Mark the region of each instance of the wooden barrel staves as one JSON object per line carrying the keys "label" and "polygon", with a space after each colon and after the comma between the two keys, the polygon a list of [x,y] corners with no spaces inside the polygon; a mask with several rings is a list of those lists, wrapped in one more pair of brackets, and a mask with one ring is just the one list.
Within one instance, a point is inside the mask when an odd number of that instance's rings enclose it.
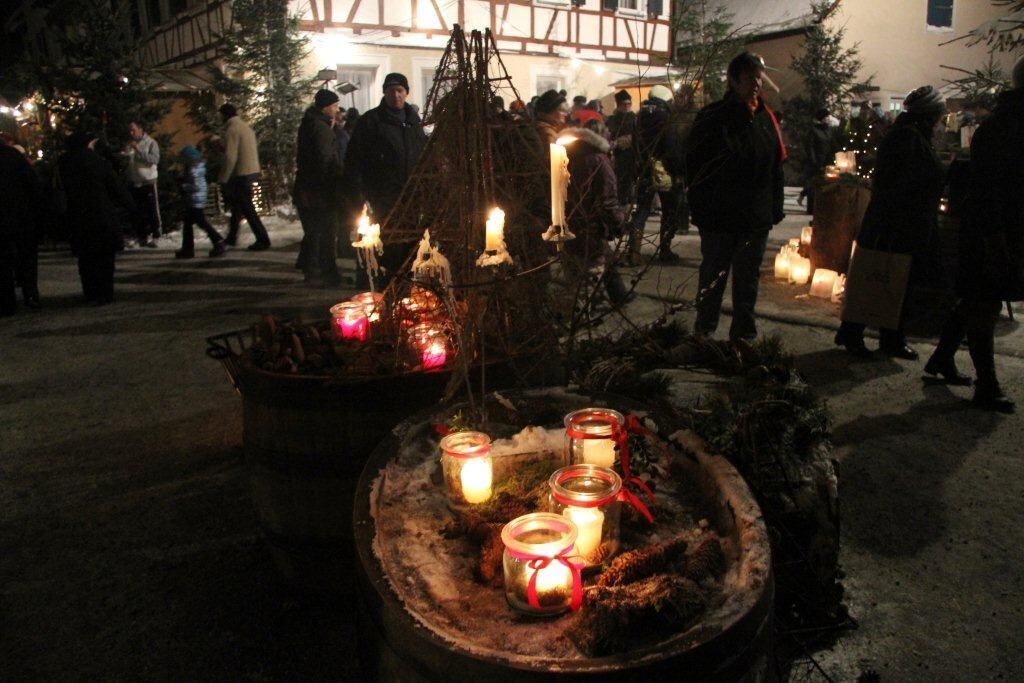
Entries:
{"label": "wooden barrel staves", "polygon": [[275,564],[286,578],[305,593],[336,596],[351,592],[352,526],[353,497],[356,481],[370,453],[397,423],[414,412],[438,402],[450,375],[444,372],[409,374],[342,383],[323,377],[308,377],[271,373],[242,365],[237,378],[243,401],[243,442],[250,478],[251,494]]}

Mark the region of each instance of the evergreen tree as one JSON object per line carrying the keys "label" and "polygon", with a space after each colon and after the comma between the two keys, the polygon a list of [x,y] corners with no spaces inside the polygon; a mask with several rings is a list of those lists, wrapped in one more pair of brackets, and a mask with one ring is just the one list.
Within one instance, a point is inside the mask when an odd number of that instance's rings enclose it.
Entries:
{"label": "evergreen tree", "polygon": [[[307,40],[299,34],[299,17],[288,12],[288,4],[279,0],[235,0],[232,4],[233,21],[230,30],[221,34],[222,64],[210,68],[214,90],[238,108],[240,115],[252,125],[259,141],[260,157],[264,168],[265,188],[272,199],[279,200],[286,196],[294,175],[296,137],[299,124],[315,79],[300,77],[301,63],[308,51]],[[219,132],[221,125],[213,103],[195,102],[191,117],[208,133]]]}
{"label": "evergreen tree", "polygon": [[708,0],[690,0],[677,5],[677,11],[673,21],[673,29],[679,43],[676,53],[674,79],[693,86],[696,91],[703,93],[704,103],[722,98],[725,91],[726,68],[729,62],[742,47],[742,41],[737,37],[732,25],[732,14],[720,5],[709,6]]}
{"label": "evergreen tree", "polygon": [[[790,66],[803,80],[804,88],[802,93],[788,101],[786,107],[787,121],[801,140],[808,139],[814,120],[814,113],[821,109],[826,109],[834,114],[844,111],[847,100],[868,88],[866,83],[857,84],[856,79],[862,65],[858,45],[846,48],[843,44],[846,29],[829,23],[830,15],[837,4],[828,0],[812,0],[810,5],[813,18],[811,25],[806,28],[802,53],[794,56]],[[867,153],[873,151],[859,148],[863,137],[855,135],[849,139],[846,148]]]}

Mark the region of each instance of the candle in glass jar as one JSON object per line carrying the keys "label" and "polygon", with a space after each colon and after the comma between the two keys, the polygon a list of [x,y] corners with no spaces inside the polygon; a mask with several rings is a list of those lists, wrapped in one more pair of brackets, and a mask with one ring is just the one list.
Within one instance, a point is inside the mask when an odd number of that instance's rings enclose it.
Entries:
{"label": "candle in glass jar", "polygon": [[354,296],[351,301],[361,304],[364,308],[365,313],[370,323],[380,321],[380,310],[383,305],[383,294],[372,292],[364,292]]}
{"label": "candle in glass jar", "polygon": [[567,136],[558,139],[555,143],[550,144],[551,200],[551,225],[565,227],[565,208],[569,178],[567,152],[564,145],[574,141],[575,137]]}
{"label": "candle in glass jar", "polygon": [[[537,571],[536,580],[536,586],[538,601],[542,604],[548,603],[552,597],[560,598],[570,591],[573,583],[573,577],[570,568],[558,561],[554,561]],[[522,579],[528,583],[530,575],[524,574]]]}
{"label": "candle in glass jar", "polygon": [[446,346],[443,339],[434,338],[428,341],[422,348],[421,357],[422,364],[424,369],[429,369],[439,367],[445,364],[447,357]]}
{"label": "candle in glass jar", "polygon": [[474,458],[466,461],[460,473],[460,480],[462,487],[462,493],[467,503],[476,504],[486,502],[492,496],[492,464],[490,458]]}
{"label": "candle in glass jar", "polygon": [[579,553],[589,563],[593,563],[600,551],[603,527],[605,515],[598,507],[583,507],[567,506],[562,514],[572,521],[577,527],[578,532],[576,542],[576,546]]}
{"label": "candle in glass jar", "polygon": [[582,439],[582,445],[583,455],[582,462],[586,464],[591,464],[603,467],[613,468],[615,458],[615,442],[610,438],[603,438],[599,439]]}
{"label": "candle in glass jar", "polygon": [[335,305],[330,309],[337,334],[342,339],[365,341],[368,336],[368,320],[363,305],[359,303],[350,301]]}
{"label": "candle in glass jar", "polygon": [[810,278],[811,268],[810,259],[797,256],[792,256],[790,260],[790,279],[794,284],[801,285],[805,285]]}
{"label": "candle in glass jar", "polygon": [[776,279],[788,281],[790,273],[790,256],[788,251],[784,248],[775,256],[774,265],[774,275]]}
{"label": "candle in glass jar", "polygon": [[811,283],[810,296],[818,298],[830,299],[834,288],[834,284],[838,274],[834,271],[829,269],[819,268],[814,271],[813,279]]}
{"label": "candle in glass jar", "polygon": [[496,207],[491,212],[486,222],[485,243],[485,251],[498,251],[502,246],[504,242],[503,235],[503,230],[505,218],[505,214],[503,210]]}

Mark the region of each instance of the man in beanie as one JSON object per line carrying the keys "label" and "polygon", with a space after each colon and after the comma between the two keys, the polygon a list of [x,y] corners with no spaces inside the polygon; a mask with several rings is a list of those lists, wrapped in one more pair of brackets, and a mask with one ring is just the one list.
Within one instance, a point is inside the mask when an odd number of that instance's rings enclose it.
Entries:
{"label": "man in beanie", "polygon": [[[904,109],[879,145],[876,165],[872,180],[872,193],[857,239],[857,244],[866,248],[913,256],[908,289],[917,283],[942,280],[938,251],[938,209],[945,182],[944,170],[932,146],[933,131],[947,109],[937,90],[929,85],[913,90],[904,100]],[[894,329],[880,329],[879,351],[896,358],[915,360],[919,353],[907,345],[901,322],[906,318],[909,296],[905,296],[900,324]],[[865,325],[844,320],[835,338],[835,343],[860,356],[869,355],[863,340]],[[943,371],[951,376],[950,367]]]}
{"label": "man in beanie", "polygon": [[565,97],[554,90],[547,90],[538,97],[535,106],[535,116],[536,126],[541,135],[543,143],[548,144],[554,143],[557,139],[561,130],[565,127],[569,109]]}
{"label": "man in beanie", "polygon": [[1015,402],[1004,394],[997,379],[994,352],[994,330],[1004,301],[1024,300],[1024,192],[1024,72],[1023,56],[1013,69],[1013,88],[1000,94],[992,114],[982,122],[971,141],[970,178],[962,215],[956,286],[960,301],[943,329],[938,345],[924,371],[945,377],[948,382],[957,383],[958,375],[953,358],[965,336],[976,373],[974,404],[982,409],[1008,413],[1015,412]]}
{"label": "man in beanie", "polygon": [[728,87],[723,99],[704,107],[698,114],[683,149],[685,179],[692,221],[699,229],[702,255],[696,304],[697,314],[695,329],[698,335],[713,335],[718,325],[722,299],[730,269],[732,273],[733,318],[729,333],[730,339],[752,342],[757,334],[754,312],[758,295],[759,273],[769,230],[783,219],[783,164],[786,154],[777,120],[762,98],[765,64],[759,55],[744,51],[730,62],[727,69]]}
{"label": "man in beanie", "polygon": [[292,195],[303,229],[304,236],[301,244],[297,265],[303,272],[307,282],[326,286],[337,285],[341,282],[336,263],[337,220],[341,206],[342,163],[334,130],[335,118],[339,108],[339,96],[331,90],[321,89],[315,95],[313,103],[305,112],[297,134],[296,175]]}
{"label": "man in beanie", "polygon": [[636,128],[636,114],[632,110],[632,98],[627,90],[619,90],[615,95],[616,109],[606,121],[613,145],[613,158],[617,184],[618,201],[622,207],[634,202],[637,171]]}
{"label": "man in beanie", "polygon": [[[362,115],[354,128],[345,159],[346,180],[357,203],[368,202],[374,220],[382,224],[398,200],[402,190],[424,150],[427,140],[420,117],[406,100],[409,94],[409,84],[406,76],[400,73],[390,73],[384,79],[383,96],[378,106]],[[382,265],[392,274],[408,255],[406,245],[394,244],[386,247]],[[347,231],[355,226],[344,226]]]}
{"label": "man in beanie", "polygon": [[225,155],[218,179],[222,187],[225,200],[230,209],[229,232],[226,241],[227,245],[235,246],[242,217],[246,219],[257,240],[247,248],[251,251],[260,251],[270,248],[269,236],[253,204],[253,184],[258,178],[261,171],[256,137],[254,131],[237,113],[236,107],[228,102],[218,109],[226,128],[223,139]]}

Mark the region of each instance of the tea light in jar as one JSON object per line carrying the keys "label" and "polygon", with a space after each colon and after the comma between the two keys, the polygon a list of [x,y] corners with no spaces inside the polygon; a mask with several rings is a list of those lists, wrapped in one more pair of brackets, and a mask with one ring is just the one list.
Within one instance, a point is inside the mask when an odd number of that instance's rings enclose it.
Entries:
{"label": "tea light in jar", "polygon": [[363,292],[352,297],[351,301],[361,304],[364,308],[365,313],[370,323],[376,322],[380,320],[380,311],[383,306],[383,302],[384,298],[383,294],[372,292]]}
{"label": "tea light in jar", "polygon": [[585,463],[611,468],[614,464],[616,456],[616,438],[625,425],[625,419],[622,414],[614,410],[603,408],[586,408],[567,414],[564,419],[568,444],[569,464]]}
{"label": "tea light in jar", "polygon": [[433,338],[426,343],[422,349],[421,354],[421,358],[424,369],[430,369],[442,366],[446,363],[447,357],[446,345],[443,339]]}
{"label": "tea light in jar", "polygon": [[453,432],[443,438],[440,443],[442,468],[449,507],[456,509],[465,504],[479,504],[489,500],[493,492],[493,465],[490,453],[490,437],[483,432]]}
{"label": "tea light in jar", "polygon": [[481,458],[471,458],[463,465],[460,475],[463,496],[467,503],[476,504],[486,502],[492,496],[492,465],[489,459]]}
{"label": "tea light in jar", "polygon": [[576,542],[576,546],[579,554],[586,559],[590,560],[597,555],[601,545],[603,525],[605,516],[603,512],[596,507],[581,507],[567,506],[562,513],[575,524],[578,530]]}
{"label": "tea light in jar", "polygon": [[790,274],[790,253],[784,248],[775,256],[774,265],[774,277],[779,280],[788,281]]}
{"label": "tea light in jar", "polygon": [[559,597],[565,594],[573,581],[572,571],[565,564],[555,561],[536,571],[536,588],[539,600],[542,604],[550,601],[551,597]]}
{"label": "tea light in jar", "polygon": [[793,256],[790,260],[790,279],[792,283],[799,285],[804,285],[809,281],[811,270],[810,260],[806,258],[798,256]]}
{"label": "tea light in jar", "polygon": [[343,339],[365,341],[368,335],[368,322],[363,305],[356,302],[349,301],[335,305],[330,310],[338,337]]}

